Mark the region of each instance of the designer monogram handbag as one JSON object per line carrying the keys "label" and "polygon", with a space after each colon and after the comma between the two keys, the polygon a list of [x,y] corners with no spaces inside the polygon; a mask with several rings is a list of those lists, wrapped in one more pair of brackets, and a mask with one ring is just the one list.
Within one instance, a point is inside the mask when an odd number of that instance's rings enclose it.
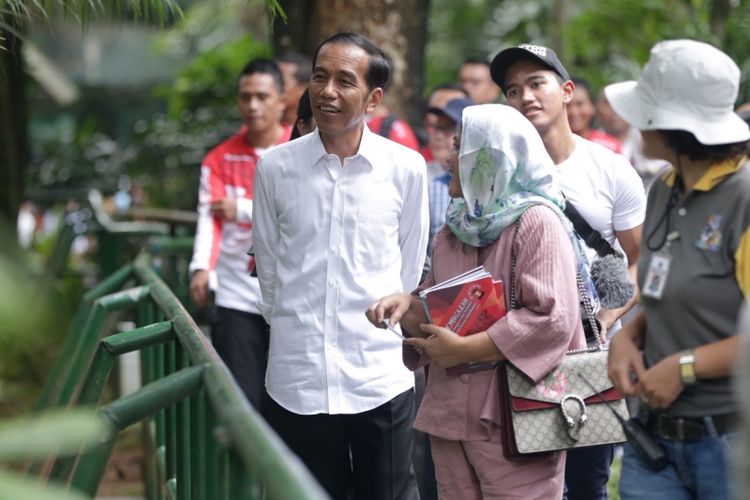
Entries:
{"label": "designer monogram handbag", "polygon": [[[596,345],[589,348],[568,352],[561,365],[537,384],[509,363],[502,363],[498,371],[503,423],[502,440],[505,455],[509,458],[531,454],[589,446],[624,442],[626,438],[622,427],[611,410],[625,417],[627,412],[624,396],[615,389],[607,370],[607,353],[595,322],[593,307],[579,275],[577,281],[580,298],[584,306],[589,324],[593,326],[597,340]],[[510,309],[516,309],[514,281],[516,259],[513,254],[510,285]],[[520,222],[520,217],[516,225],[516,233]]]}

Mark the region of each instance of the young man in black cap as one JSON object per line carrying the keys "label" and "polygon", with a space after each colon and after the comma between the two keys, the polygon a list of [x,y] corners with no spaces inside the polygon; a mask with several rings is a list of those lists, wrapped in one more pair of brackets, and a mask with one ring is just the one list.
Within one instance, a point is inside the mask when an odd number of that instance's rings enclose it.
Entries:
{"label": "young man in black cap", "polygon": [[[586,222],[612,246],[626,255],[631,278],[634,283],[646,202],[642,183],[635,170],[623,157],[599,145],[575,135],[570,129],[566,108],[572,98],[575,87],[567,71],[553,50],[542,46],[523,44],[502,51],[492,60],[491,71],[493,79],[501,88],[509,104],[529,119],[538,131],[549,154],[558,168],[558,179],[568,202],[576,208]],[[613,445],[570,450],[566,470],[567,500],[581,499],[592,500],[607,498],[606,486],[613,454]],[[619,327],[619,317],[635,303],[635,296],[623,307],[616,309],[600,309],[596,315],[604,329],[611,333]],[[590,263],[598,257],[595,250],[585,247]]]}

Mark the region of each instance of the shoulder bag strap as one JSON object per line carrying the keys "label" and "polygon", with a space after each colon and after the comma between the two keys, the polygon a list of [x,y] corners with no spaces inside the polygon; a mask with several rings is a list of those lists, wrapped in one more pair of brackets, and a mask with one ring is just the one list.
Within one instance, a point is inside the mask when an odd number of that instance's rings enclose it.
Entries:
{"label": "shoulder bag strap", "polygon": [[566,199],[564,212],[573,225],[576,231],[590,248],[594,249],[600,257],[612,254],[621,257],[620,252],[616,251],[601,235],[598,231],[594,230],[588,222],[583,217],[571,202]]}

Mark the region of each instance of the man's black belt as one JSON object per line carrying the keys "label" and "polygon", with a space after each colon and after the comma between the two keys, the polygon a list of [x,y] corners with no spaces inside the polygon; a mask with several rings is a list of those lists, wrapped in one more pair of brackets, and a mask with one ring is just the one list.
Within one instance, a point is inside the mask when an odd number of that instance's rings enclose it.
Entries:
{"label": "man's black belt", "polygon": [[693,441],[713,436],[711,427],[713,427],[717,435],[721,435],[732,431],[736,428],[737,416],[735,413],[703,417],[678,417],[658,415],[652,414],[649,420],[648,425],[652,432],[660,438],[673,441]]}

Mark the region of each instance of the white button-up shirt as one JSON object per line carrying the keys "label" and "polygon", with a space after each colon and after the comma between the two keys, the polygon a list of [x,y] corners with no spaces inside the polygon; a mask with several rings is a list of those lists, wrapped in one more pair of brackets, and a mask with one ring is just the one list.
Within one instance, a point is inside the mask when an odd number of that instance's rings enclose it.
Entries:
{"label": "white button-up shirt", "polygon": [[327,154],[317,131],[268,152],[258,164],[255,182],[253,226],[255,255],[262,296],[261,311],[271,327],[266,387],[272,398],[287,410],[299,414],[347,414],[367,412],[414,386],[414,376],[402,363],[401,342],[392,332],[372,326],[365,317],[365,310],[381,296],[415,289],[422,271],[429,229],[425,162],[418,153],[370,132],[365,126],[358,153],[344,160],[343,168],[338,156]]}

